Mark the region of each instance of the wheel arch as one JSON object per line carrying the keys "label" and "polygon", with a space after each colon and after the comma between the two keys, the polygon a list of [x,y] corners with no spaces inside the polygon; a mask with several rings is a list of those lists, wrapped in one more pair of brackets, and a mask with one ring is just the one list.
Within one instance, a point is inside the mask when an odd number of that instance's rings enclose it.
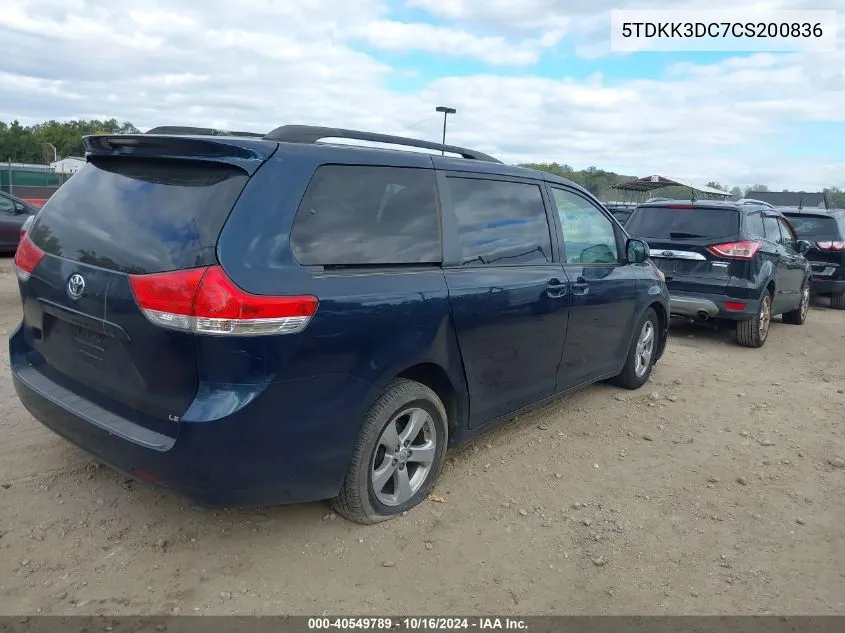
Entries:
{"label": "wheel arch", "polygon": [[447,424],[449,432],[450,443],[457,439],[465,425],[466,416],[465,399],[461,397],[461,393],[445,368],[434,362],[427,361],[414,364],[396,374],[395,379],[404,379],[416,381],[428,387],[437,394],[443,404],[447,414]]}

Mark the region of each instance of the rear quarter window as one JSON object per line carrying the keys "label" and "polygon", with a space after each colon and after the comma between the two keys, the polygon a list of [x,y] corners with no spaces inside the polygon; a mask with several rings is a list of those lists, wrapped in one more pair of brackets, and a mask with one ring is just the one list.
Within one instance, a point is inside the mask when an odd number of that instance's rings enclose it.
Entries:
{"label": "rear quarter window", "polygon": [[664,207],[641,207],[636,209],[626,223],[625,228],[629,234],[648,239],[667,239],[701,238],[718,239],[736,235],[739,231],[739,211],[730,208],[722,209],[700,208],[683,209]]}
{"label": "rear quarter window", "polygon": [[371,166],[325,165],[317,169],[302,199],[291,230],[291,249],[299,264],[321,266],[415,264],[439,263],[442,259],[435,172],[427,169]]}
{"label": "rear quarter window", "polygon": [[236,167],[200,161],[108,157],[92,160],[57,190],[37,215],[30,234],[34,243],[47,253],[83,263],[128,273],[155,273],[216,263],[215,249],[219,233],[248,179],[247,174]]}

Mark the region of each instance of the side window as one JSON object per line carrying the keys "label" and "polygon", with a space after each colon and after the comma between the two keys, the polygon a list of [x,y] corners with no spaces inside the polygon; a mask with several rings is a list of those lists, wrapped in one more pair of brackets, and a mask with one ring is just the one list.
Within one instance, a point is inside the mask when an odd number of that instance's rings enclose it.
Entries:
{"label": "side window", "polygon": [[585,264],[615,264],[619,262],[619,257],[615,233],[612,222],[595,206],[586,199],[574,193],[562,189],[552,188],[553,197],[560,219],[565,246],[566,263]]}
{"label": "side window", "polygon": [[765,239],[773,243],[780,243],[781,237],[779,225],[777,218],[769,216],[764,216],[763,220],[765,232]]}
{"label": "side window", "polygon": [[794,251],[797,250],[797,240],[790,226],[782,219],[777,219],[780,225],[781,235],[781,239],[780,243],[789,249]]}
{"label": "side window", "polygon": [[298,261],[304,265],[345,265],[438,263],[442,260],[435,175],[433,170],[394,167],[326,165],[317,169],[305,193],[291,230],[291,249]]}
{"label": "side window", "polygon": [[750,237],[765,239],[766,235],[764,226],[763,217],[761,212],[755,212],[747,215],[746,220],[746,230]]}
{"label": "side window", "polygon": [[10,199],[0,195],[0,213],[9,214],[13,214],[15,209],[14,202]]}
{"label": "side window", "polygon": [[544,264],[552,262],[551,237],[540,185],[492,180],[454,177],[448,177],[449,190],[457,219],[460,245],[462,250],[462,265],[494,265],[498,266]]}

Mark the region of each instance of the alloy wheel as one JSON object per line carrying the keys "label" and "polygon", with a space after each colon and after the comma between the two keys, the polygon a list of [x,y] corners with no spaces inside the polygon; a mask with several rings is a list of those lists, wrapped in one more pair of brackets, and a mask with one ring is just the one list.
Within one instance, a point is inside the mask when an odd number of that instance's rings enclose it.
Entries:
{"label": "alloy wheel", "polygon": [[402,410],[390,420],[381,433],[373,457],[371,468],[371,489],[377,500],[387,506],[397,506],[405,503],[417,493],[426,481],[433,466],[437,450],[437,430],[431,415],[423,409],[414,407]]}

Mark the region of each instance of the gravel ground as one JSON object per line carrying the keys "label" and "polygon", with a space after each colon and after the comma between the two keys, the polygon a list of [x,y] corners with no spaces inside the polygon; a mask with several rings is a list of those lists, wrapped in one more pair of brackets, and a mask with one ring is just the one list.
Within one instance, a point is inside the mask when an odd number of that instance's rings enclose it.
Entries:
{"label": "gravel ground", "polygon": [[[432,500],[400,519],[368,528],[343,521],[321,503],[239,511],[210,511],[112,472],[37,424],[17,402],[7,371],[0,373],[0,614],[321,614],[511,614],[845,614],[845,485],[843,415],[845,404],[845,314],[817,304],[803,327],[774,323],[766,346],[758,351],[736,347],[730,334],[678,327],[649,384],[636,393],[599,385],[496,428],[450,456]],[[19,320],[19,301],[9,259],[0,260],[0,332],[7,335]]]}

